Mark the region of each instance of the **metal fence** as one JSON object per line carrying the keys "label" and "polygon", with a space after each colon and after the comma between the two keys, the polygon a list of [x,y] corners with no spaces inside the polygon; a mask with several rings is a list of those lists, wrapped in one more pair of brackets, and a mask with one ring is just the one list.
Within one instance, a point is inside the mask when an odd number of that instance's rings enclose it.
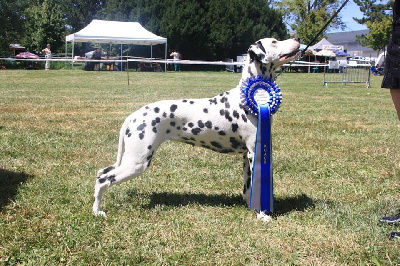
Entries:
{"label": "metal fence", "polygon": [[365,83],[365,85],[368,89],[370,86],[370,80],[371,70],[370,72],[371,64],[360,64],[356,61],[329,61],[329,65],[324,68],[324,73],[323,84],[328,87],[328,83],[341,83],[344,85],[347,83]]}

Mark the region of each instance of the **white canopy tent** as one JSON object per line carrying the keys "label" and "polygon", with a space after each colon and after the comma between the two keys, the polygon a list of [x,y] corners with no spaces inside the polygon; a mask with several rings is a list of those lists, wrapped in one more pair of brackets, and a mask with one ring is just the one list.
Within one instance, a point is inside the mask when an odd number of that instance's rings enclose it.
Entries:
{"label": "white canopy tent", "polygon": [[[122,45],[125,44],[148,45],[153,46],[154,45],[165,44],[165,59],[167,59],[167,39],[156,35],[142,27],[139,22],[124,22],[114,21],[96,20],[92,20],[92,22],[78,32],[66,36],[66,42],[72,42],[72,57],[74,57],[74,46],[75,42],[91,42],[98,43],[121,44],[121,59],[122,57]],[[151,58],[152,56],[152,47],[151,48]],[[67,44],[66,49],[67,51]]]}

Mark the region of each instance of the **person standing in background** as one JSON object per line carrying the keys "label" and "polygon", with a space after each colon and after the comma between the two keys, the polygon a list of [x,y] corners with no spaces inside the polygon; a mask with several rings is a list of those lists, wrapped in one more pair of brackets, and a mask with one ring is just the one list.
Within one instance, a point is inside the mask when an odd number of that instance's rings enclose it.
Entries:
{"label": "person standing in background", "polygon": [[[46,48],[43,49],[42,52],[45,56],[46,59],[51,59],[51,55],[50,44],[47,44]],[[45,70],[49,70],[50,68],[50,60],[46,60],[45,66]]]}
{"label": "person standing in background", "polygon": [[181,71],[180,64],[175,62],[181,60],[181,58],[182,58],[180,53],[177,51],[171,51],[173,52],[169,55],[172,57],[173,57],[175,63],[174,64],[174,70],[177,71]]}

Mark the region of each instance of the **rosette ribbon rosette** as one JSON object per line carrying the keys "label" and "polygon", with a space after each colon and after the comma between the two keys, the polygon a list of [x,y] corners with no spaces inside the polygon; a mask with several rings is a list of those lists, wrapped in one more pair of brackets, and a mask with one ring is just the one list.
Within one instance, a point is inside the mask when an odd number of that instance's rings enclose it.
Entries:
{"label": "rosette ribbon rosette", "polygon": [[241,89],[244,96],[244,104],[248,106],[253,114],[257,115],[257,132],[252,170],[252,176],[250,200],[250,208],[260,212],[272,213],[274,211],[273,178],[272,155],[272,143],[271,132],[272,116],[278,109],[282,101],[282,96],[279,87],[269,78],[265,78],[261,76],[247,79],[242,85]]}

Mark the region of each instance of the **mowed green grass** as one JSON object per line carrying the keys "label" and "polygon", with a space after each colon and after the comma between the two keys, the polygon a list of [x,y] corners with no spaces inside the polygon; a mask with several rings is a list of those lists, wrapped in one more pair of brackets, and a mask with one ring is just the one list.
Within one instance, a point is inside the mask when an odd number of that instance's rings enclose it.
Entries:
{"label": "mowed green grass", "polygon": [[40,71],[0,70],[0,263],[7,265],[23,264],[34,265],[235,265],[351,265],[368,264],[395,265],[400,263],[400,241],[388,241],[387,235],[400,227],[389,227],[378,223],[380,216],[396,213],[400,208],[400,128],[388,90],[379,88],[382,77],[372,77],[370,89],[361,84],[331,84],[324,88],[322,74],[307,74],[285,73],[277,80],[283,92],[283,104],[274,117],[273,129],[274,183],[277,214],[269,224],[258,221],[254,212],[248,210],[241,197],[242,185],[242,157],[225,155],[175,142],[165,142],[157,152],[149,169],[142,175],[130,181],[111,188],[103,197],[103,208],[107,213],[107,218],[92,216],[93,189],[97,170],[115,162],[119,129],[127,114],[150,102],[165,99],[212,97],[237,85],[241,75],[223,72],[129,73],[129,86],[126,72],[86,72],[78,70]]}

